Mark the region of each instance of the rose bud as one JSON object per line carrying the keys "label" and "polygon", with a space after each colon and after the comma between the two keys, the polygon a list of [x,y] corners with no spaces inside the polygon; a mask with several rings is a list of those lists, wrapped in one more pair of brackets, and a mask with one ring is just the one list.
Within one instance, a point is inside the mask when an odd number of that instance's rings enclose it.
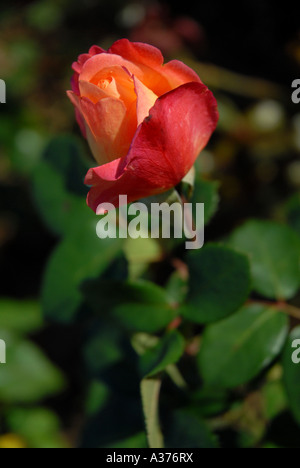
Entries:
{"label": "rose bud", "polygon": [[88,54],[81,55],[73,66],[72,90],[68,95],[75,107],[77,119],[83,133],[88,141],[98,166],[89,170],[84,182],[91,187],[87,201],[89,205],[95,212],[101,203],[112,203],[115,207],[119,206],[119,195],[127,195],[128,203],[150,196],[162,193],[176,186],[192,168],[201,150],[205,147],[217,125],[218,115],[216,100],[194,71],[176,59],[164,65],[162,53],[155,47],[142,43],[132,43],[125,39],[118,41],[107,51],[95,46],[91,48]]}

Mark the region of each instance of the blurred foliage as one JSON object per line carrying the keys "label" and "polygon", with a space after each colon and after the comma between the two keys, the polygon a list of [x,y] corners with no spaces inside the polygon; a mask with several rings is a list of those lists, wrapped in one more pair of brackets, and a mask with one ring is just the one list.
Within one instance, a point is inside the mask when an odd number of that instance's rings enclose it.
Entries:
{"label": "blurred foliage", "polygon": [[[0,338],[7,342],[7,364],[0,364],[0,448],[100,447],[133,448],[151,446],[182,447],[295,447],[300,448],[300,367],[291,362],[291,342],[299,337],[300,295],[299,251],[300,247],[300,108],[290,102],[290,84],[297,76],[300,60],[300,34],[295,9],[265,1],[240,1],[241,21],[231,22],[239,13],[218,0],[180,5],[173,2],[86,0],[75,4],[69,0],[16,1],[0,5],[0,71],[7,85],[7,104],[0,106]],[[122,36],[160,46],[167,59],[180,58],[193,67],[217,97],[221,117],[217,132],[197,162],[193,201],[206,203],[206,248],[187,254],[181,242],[148,239],[100,241],[96,236],[97,217],[86,207],[84,175],[93,164],[86,144],[81,140],[65,90],[69,88],[71,62],[95,42],[105,48]],[[181,189],[190,192],[188,181]]]}

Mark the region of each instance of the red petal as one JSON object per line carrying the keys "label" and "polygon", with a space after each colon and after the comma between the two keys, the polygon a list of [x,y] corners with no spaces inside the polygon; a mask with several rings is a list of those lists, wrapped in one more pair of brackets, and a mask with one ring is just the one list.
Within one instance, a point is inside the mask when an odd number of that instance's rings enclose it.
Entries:
{"label": "red petal", "polygon": [[83,65],[93,56],[100,54],[107,52],[106,51],[98,46],[95,45],[90,48],[89,53],[79,55],[79,56],[76,63],[75,61],[72,66],[73,70],[77,73],[80,74],[82,70]]}
{"label": "red petal", "polygon": [[91,57],[89,54],[83,54],[79,56],[77,62],[74,62],[72,65],[73,70],[77,73],[80,74],[83,66]]}
{"label": "red petal", "polygon": [[87,138],[86,128],[85,125],[85,121],[81,111],[80,98],[77,94],[71,91],[67,91],[68,96],[75,108],[75,114],[77,122],[79,125],[84,138]]}
{"label": "red petal", "polygon": [[79,77],[78,73],[74,73],[71,79],[71,87],[73,92],[79,96],[80,95],[79,82]]}
{"label": "red petal", "polygon": [[218,118],[217,105],[214,97],[205,85],[196,83],[188,83],[170,92],[158,99],[150,113],[150,117],[146,119],[138,130],[127,158],[127,169],[138,173],[139,177],[152,182],[161,187],[169,188],[177,185],[192,167],[199,153],[206,145],[213,131],[215,130]]}
{"label": "red petal", "polygon": [[116,41],[108,51],[108,52],[112,54],[116,54],[121,56],[125,59],[132,62],[145,65],[150,67],[154,67],[161,66],[164,60],[162,54],[159,49],[153,46],[143,43],[135,42],[131,42],[127,39],[122,39],[117,41]]}
{"label": "red petal", "polygon": [[165,95],[157,100],[148,117],[144,121],[137,131],[127,156],[108,164],[90,170],[86,179],[86,183],[93,186],[88,197],[88,204],[96,212],[99,204],[109,202],[118,207],[119,201],[119,195],[127,195],[130,202],[165,191],[177,185],[192,167],[200,151],[204,148],[216,126],[218,119],[217,104],[212,94],[204,85],[196,83],[188,83]]}
{"label": "red petal", "polygon": [[[98,208],[100,204],[108,202],[113,204],[115,207],[119,207],[119,195],[128,195],[128,204],[138,199],[148,196],[149,191],[149,187],[145,187],[144,181],[140,179],[130,172],[126,172],[126,168],[124,166],[125,158],[121,158],[110,163],[90,170],[86,176],[85,183],[92,186],[87,198],[88,205],[98,214]],[[153,187],[151,189],[151,194],[158,193],[161,192]]]}
{"label": "red petal", "polygon": [[105,50],[100,47],[96,45],[95,45],[90,48],[89,53],[92,56],[97,55],[102,53],[106,53],[106,50]]}

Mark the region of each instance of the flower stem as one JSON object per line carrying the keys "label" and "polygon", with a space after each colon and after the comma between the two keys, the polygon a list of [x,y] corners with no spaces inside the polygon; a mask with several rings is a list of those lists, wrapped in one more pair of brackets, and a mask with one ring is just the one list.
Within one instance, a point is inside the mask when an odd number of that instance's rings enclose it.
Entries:
{"label": "flower stem", "polygon": [[279,301],[275,302],[269,301],[261,301],[251,300],[247,302],[249,303],[247,304],[258,304],[272,308],[278,310],[285,312],[288,315],[298,320],[300,320],[300,308],[299,308],[295,306],[291,305],[284,301]]}

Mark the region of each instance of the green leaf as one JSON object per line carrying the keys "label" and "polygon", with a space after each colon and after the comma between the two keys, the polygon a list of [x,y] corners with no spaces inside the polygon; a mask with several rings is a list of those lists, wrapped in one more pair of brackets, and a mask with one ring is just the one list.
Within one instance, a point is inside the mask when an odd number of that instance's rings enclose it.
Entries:
{"label": "green leaf", "polygon": [[262,393],[264,401],[264,412],[267,419],[270,420],[274,419],[277,415],[283,412],[287,407],[287,398],[285,392],[284,387],[281,381],[272,381],[266,383],[262,390]]}
{"label": "green leaf", "polygon": [[5,329],[9,331],[24,334],[28,333],[33,332],[41,328],[43,323],[41,313],[40,306],[37,302],[31,301],[18,301],[7,299],[2,299],[0,302],[0,329]]}
{"label": "green leaf", "polygon": [[68,227],[69,219],[76,216],[78,218],[82,210],[88,209],[86,203],[85,199],[66,191],[63,178],[47,161],[42,161],[37,167],[34,174],[33,181],[33,197],[39,214],[48,228],[56,235],[62,235],[67,231]]}
{"label": "green leaf", "polygon": [[220,388],[231,388],[248,382],[267,366],[271,363],[274,358],[280,353],[286,339],[288,327],[288,320],[286,315],[275,309],[258,304],[254,304],[245,307],[234,315],[216,324],[208,326],[204,333],[202,346],[198,358],[198,363],[203,379],[207,385]]}
{"label": "green leaf", "polygon": [[108,315],[128,331],[133,332],[141,332],[154,333],[166,327],[175,317],[176,313],[169,303],[165,291],[158,286],[152,283],[144,281],[137,281],[119,282],[100,280],[86,283],[83,289],[86,297],[89,303],[97,313]]}
{"label": "green leaf", "polygon": [[297,326],[291,333],[289,337],[285,348],[283,357],[284,377],[284,382],[288,398],[289,405],[295,419],[298,423],[300,425],[300,351],[298,351],[300,348],[300,326]]}
{"label": "green leaf", "polygon": [[95,312],[99,312],[102,308],[106,310],[110,313],[112,309],[125,303],[150,304],[156,305],[163,304],[167,304],[165,291],[160,287],[151,282],[142,280],[134,281],[119,281],[107,280],[107,276],[104,278],[88,281],[83,285],[83,290],[90,305],[94,310]]}
{"label": "green leaf", "polygon": [[135,434],[136,435],[130,437],[123,440],[119,440],[116,442],[108,444],[104,447],[102,448],[116,448],[121,449],[119,448],[130,449],[139,449],[148,448],[147,440],[145,432],[139,432],[141,433]]}
{"label": "green leaf", "polygon": [[187,296],[188,291],[188,287],[187,280],[182,278],[182,276],[179,272],[175,271],[171,276],[167,284],[166,289],[167,296],[169,303],[174,305],[176,306],[182,304],[185,300]]}
{"label": "green leaf", "polygon": [[129,265],[129,276],[132,280],[140,278],[147,269],[150,264],[154,263],[159,262],[162,257],[162,249],[159,244],[158,240],[150,238],[143,238],[133,239],[129,238],[125,240],[124,245],[124,253]]}
{"label": "green leaf", "polygon": [[56,415],[47,408],[14,408],[9,410],[7,418],[10,429],[24,438],[28,443],[30,448],[67,448],[67,444],[62,438],[60,434],[60,424]]}
{"label": "green leaf", "polygon": [[190,412],[192,412],[196,415],[202,417],[207,417],[214,416],[218,414],[223,413],[228,409],[229,405],[228,391],[223,389],[216,388],[202,387],[201,389],[196,391],[191,394],[192,401],[188,408]]}
{"label": "green leaf", "polygon": [[6,341],[7,349],[6,364],[1,365],[0,372],[1,377],[0,382],[0,401],[8,403],[28,403],[35,402],[60,391],[64,386],[64,382],[61,374],[44,355],[39,348],[29,341],[18,339],[7,333],[1,332],[0,337]]}
{"label": "green leaf", "polygon": [[70,135],[61,135],[52,139],[45,150],[44,155],[44,160],[48,162],[63,178],[65,187],[67,191],[78,195],[85,196],[89,189],[84,185],[84,179],[87,171],[90,167],[90,163],[83,156],[83,148],[80,140]]}
{"label": "green leaf", "polygon": [[148,442],[150,448],[163,448],[164,446],[163,438],[160,427],[159,416],[159,397],[161,385],[161,381],[159,378],[147,379],[142,379],[141,386],[141,392],[143,408],[145,418],[147,433]]}
{"label": "green leaf", "polygon": [[178,331],[174,330],[165,335],[154,348],[147,350],[140,358],[140,368],[141,374],[145,377],[149,377],[153,376],[166,369],[169,365],[177,362],[180,358],[184,352],[185,342],[181,334]]}
{"label": "green leaf", "polygon": [[261,221],[249,221],[234,232],[230,240],[230,245],[236,249],[249,255],[251,265],[253,280],[253,287],[256,292],[268,298],[281,300],[292,298],[298,291],[300,284],[300,272],[299,268],[300,246],[300,242],[298,237],[289,227],[271,222]]}
{"label": "green leaf", "polygon": [[82,150],[76,139],[66,136],[61,136],[53,139],[49,144],[45,151],[43,159],[36,168],[33,179],[33,194],[36,205],[40,215],[49,229],[59,236],[68,231],[70,219],[76,217],[77,221],[80,220],[81,215],[87,208],[85,198],[88,190],[84,183],[84,177],[89,167],[88,163],[81,156]]}
{"label": "green leaf", "polygon": [[81,221],[81,225],[75,225],[73,231],[70,231],[68,235],[57,247],[51,257],[47,266],[44,278],[42,292],[42,303],[44,314],[47,318],[61,322],[67,323],[73,320],[84,300],[83,292],[80,289],[80,285],[88,279],[96,278],[105,272],[115,258],[121,254],[121,250],[122,242],[118,239],[110,239],[100,240],[96,234],[96,229],[97,219],[95,215],[86,208],[86,219]]}
{"label": "green leaf", "polygon": [[185,410],[177,410],[164,422],[165,432],[165,444],[166,448],[217,448],[218,446],[217,438],[210,432],[205,422],[190,412]]}
{"label": "green leaf", "polygon": [[204,203],[205,207],[204,212],[205,224],[208,224],[216,212],[218,208],[219,202],[219,196],[218,192],[219,184],[218,182],[210,181],[202,179],[198,176],[195,181],[194,192],[192,200],[192,204],[200,203]]}
{"label": "green leaf", "polygon": [[206,323],[218,320],[227,316],[237,311],[243,304],[246,300],[250,291],[250,273],[248,261],[246,257],[223,246],[209,245],[201,250],[190,252],[187,260],[190,272],[190,290],[188,298],[188,306],[182,309],[184,316],[190,320],[199,323]]}
{"label": "green leaf", "polygon": [[285,210],[287,217],[289,223],[294,230],[300,235],[300,194],[298,193],[289,199],[286,205]]}
{"label": "green leaf", "polygon": [[113,310],[112,314],[124,328],[131,332],[141,332],[154,333],[159,331],[166,327],[175,317],[176,313],[167,305],[140,304],[128,303],[117,307]]}
{"label": "green leaf", "polygon": [[101,381],[95,379],[91,381],[89,386],[85,404],[85,408],[87,416],[92,416],[96,414],[102,410],[107,403],[109,398],[109,390],[108,386]]}
{"label": "green leaf", "polygon": [[101,379],[108,388],[104,395],[99,394],[99,410],[88,418],[81,436],[81,448],[87,448],[106,447],[111,444],[128,438],[144,430],[144,422],[139,392],[140,380],[133,366],[126,359],[101,375]]}
{"label": "green leaf", "polygon": [[100,322],[100,324],[94,325],[92,331],[87,338],[87,342],[84,348],[83,355],[89,372],[96,375],[122,359],[123,355],[123,351],[121,348],[120,343],[121,339],[119,330],[110,326],[104,322]]}
{"label": "green leaf", "polygon": [[130,263],[147,263],[145,264],[156,262],[160,260],[162,255],[162,252],[157,240],[149,238],[142,239],[144,238],[133,239],[129,238],[125,241],[124,248],[124,252],[127,259]]}

